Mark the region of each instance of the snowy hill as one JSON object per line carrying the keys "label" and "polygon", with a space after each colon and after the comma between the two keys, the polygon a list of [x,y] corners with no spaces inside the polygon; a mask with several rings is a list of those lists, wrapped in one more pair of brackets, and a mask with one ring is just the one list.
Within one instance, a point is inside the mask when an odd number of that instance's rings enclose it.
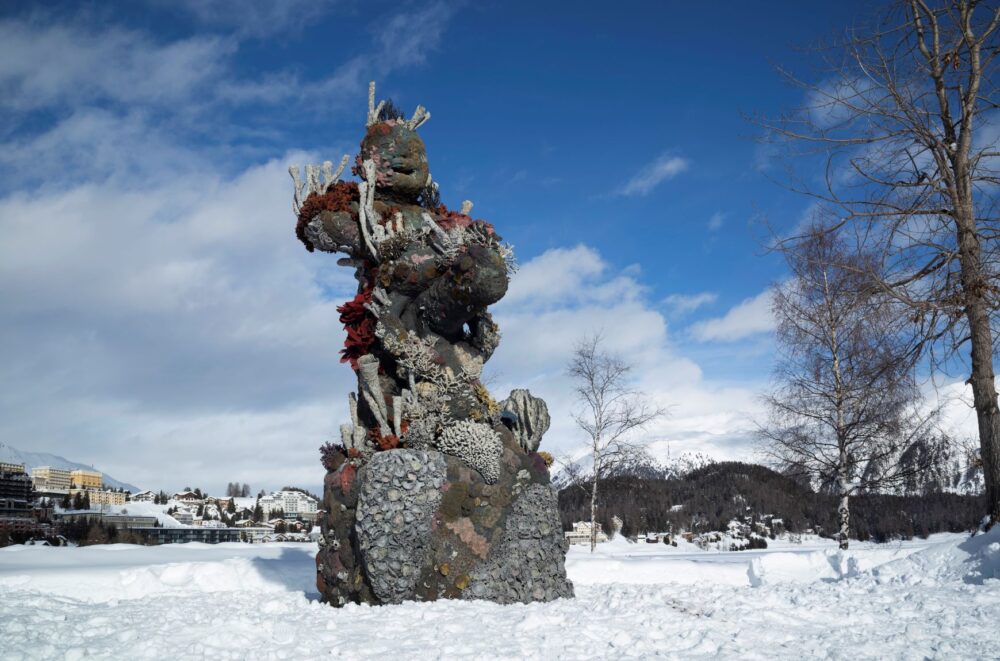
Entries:
{"label": "snowy hill", "polygon": [[[93,470],[100,470],[89,465],[71,461],[60,456],[48,453],[22,451],[9,445],[0,443],[0,462],[19,463],[25,465],[26,471],[30,473],[32,468],[40,466],[50,466],[56,468],[68,470],[80,469]],[[138,487],[115,479],[104,472],[103,477],[104,484],[108,487],[124,489],[136,493],[142,490]]]}

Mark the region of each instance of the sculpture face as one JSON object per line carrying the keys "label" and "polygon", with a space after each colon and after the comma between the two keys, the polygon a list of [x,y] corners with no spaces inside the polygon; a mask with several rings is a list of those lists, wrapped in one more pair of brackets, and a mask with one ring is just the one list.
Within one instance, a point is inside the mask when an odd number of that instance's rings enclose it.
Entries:
{"label": "sculpture face", "polygon": [[371,126],[361,145],[361,159],[372,159],[376,165],[379,191],[401,199],[415,199],[427,184],[429,171],[424,143],[417,133],[396,122],[382,122]]}

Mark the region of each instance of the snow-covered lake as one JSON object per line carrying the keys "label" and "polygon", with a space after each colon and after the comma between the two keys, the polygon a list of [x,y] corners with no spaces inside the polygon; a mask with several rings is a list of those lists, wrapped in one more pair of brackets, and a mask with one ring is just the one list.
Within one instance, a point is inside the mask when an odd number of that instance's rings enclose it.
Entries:
{"label": "snow-covered lake", "polygon": [[766,658],[998,658],[1000,648],[1000,528],[985,536],[937,535],[929,539],[884,545],[862,544],[842,555],[827,541],[813,540],[802,545],[777,543],[765,551],[725,553],[616,541],[600,546],[596,554],[574,546],[566,563],[578,597],[546,604],[503,606],[481,602],[442,602],[384,607],[351,606],[337,610],[315,601],[313,544],[192,544],[149,547],[117,545],[82,548],[11,547],[0,550],[0,659],[169,658],[253,659],[370,658],[411,659]]}

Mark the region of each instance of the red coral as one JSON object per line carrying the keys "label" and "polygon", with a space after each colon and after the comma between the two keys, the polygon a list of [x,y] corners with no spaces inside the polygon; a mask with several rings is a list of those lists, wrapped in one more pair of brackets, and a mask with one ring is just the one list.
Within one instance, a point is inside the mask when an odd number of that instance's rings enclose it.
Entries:
{"label": "red coral", "polygon": [[444,230],[449,230],[455,227],[461,227],[465,228],[474,225],[481,225],[489,236],[495,235],[495,228],[491,223],[481,220],[474,220],[470,216],[454,211],[450,210],[443,203],[431,209],[432,213],[436,216],[436,221]]}
{"label": "red coral", "polygon": [[472,223],[472,219],[467,215],[449,210],[444,204],[441,204],[433,210],[437,224],[447,231],[455,227],[467,227]]}
{"label": "red coral", "polygon": [[368,286],[353,299],[336,308],[340,315],[340,320],[344,325],[347,335],[341,354],[341,362],[350,362],[352,369],[358,371],[357,359],[369,352],[375,341],[375,319],[364,306],[371,301],[373,287]]}
{"label": "red coral", "polygon": [[308,196],[300,209],[296,229],[296,236],[305,246],[309,252],[313,252],[315,248],[305,234],[305,227],[321,212],[327,210],[338,212],[351,212],[351,202],[359,202],[360,198],[357,183],[340,181],[335,184],[323,195],[313,193]]}
{"label": "red coral", "polygon": [[378,441],[379,447],[383,450],[390,450],[398,447],[400,443],[399,439],[395,434],[390,434],[385,436],[381,436]]}
{"label": "red coral", "polygon": [[346,464],[342,469],[339,477],[340,479],[340,486],[341,490],[345,495],[349,493],[357,473],[357,468],[352,464]]}
{"label": "red coral", "polygon": [[381,450],[390,450],[399,447],[400,441],[398,437],[394,434],[382,435],[380,425],[376,425],[368,431],[368,436],[372,443],[376,445]]}

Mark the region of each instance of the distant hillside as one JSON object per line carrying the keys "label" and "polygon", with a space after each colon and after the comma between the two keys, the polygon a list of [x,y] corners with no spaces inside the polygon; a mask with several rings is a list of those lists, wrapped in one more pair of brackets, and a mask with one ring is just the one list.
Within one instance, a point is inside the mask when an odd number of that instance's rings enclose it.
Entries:
{"label": "distant hillside", "polygon": [[[664,479],[632,475],[620,475],[602,482],[598,518],[606,530],[610,529],[612,517],[617,516],[623,521],[622,534],[633,535],[644,532],[688,531],[699,532],[724,531],[731,520],[749,518],[756,520],[780,519],[784,530],[795,533],[811,529],[820,534],[832,533],[836,528],[836,498],[818,493],[790,478],[763,466],[733,462],[722,462],[701,467],[681,477]],[[865,495],[852,497],[852,536],[859,539],[884,540],[899,537],[921,536],[936,532],[958,532],[975,528],[985,507],[982,497],[942,493],[933,493],[921,496]],[[575,521],[589,520],[589,493],[577,485],[564,486],[559,494],[560,512],[564,528],[568,530]]]}
{"label": "distant hillside", "polygon": [[[30,472],[32,468],[40,466],[49,466],[69,470],[78,469],[101,470],[92,466],[68,460],[60,456],[48,453],[23,451],[0,442],[0,462],[21,463],[25,465],[26,471]],[[121,488],[130,491],[137,494],[141,489],[131,484],[119,481],[104,472],[103,479],[106,486],[114,488]]]}

